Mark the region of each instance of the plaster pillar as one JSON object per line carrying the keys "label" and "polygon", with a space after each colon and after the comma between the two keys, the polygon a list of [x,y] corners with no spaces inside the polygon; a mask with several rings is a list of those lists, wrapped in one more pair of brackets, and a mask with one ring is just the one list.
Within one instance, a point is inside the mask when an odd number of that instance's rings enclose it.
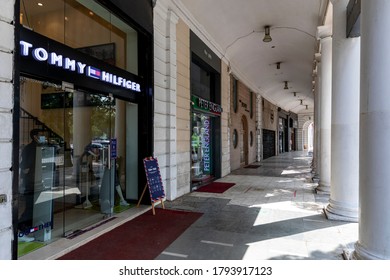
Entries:
{"label": "plaster pillar", "polygon": [[159,160],[162,178],[166,191],[166,196],[167,200],[173,200],[180,195],[177,182],[178,173],[177,154],[177,101],[178,71],[179,71],[177,60],[181,58],[177,55],[177,48],[178,44],[177,37],[177,25],[179,21],[179,17],[168,7],[166,1],[158,1],[154,9],[154,15],[155,61],[158,61],[155,71],[155,92],[154,105],[155,109],[154,116],[154,154]]}
{"label": "plaster pillar", "polygon": [[320,99],[321,91],[320,93],[321,87],[321,56],[318,52],[315,56],[316,66],[316,70],[312,72],[315,77],[314,100],[314,136],[313,159],[313,176],[312,180],[316,183],[319,183],[320,173],[319,175],[320,169],[320,115],[321,117],[320,110]]}
{"label": "plaster pillar", "polygon": [[320,98],[320,152],[319,156],[320,164],[320,178],[319,185],[316,189],[316,193],[330,193],[330,175],[331,153],[331,123],[332,89],[332,35],[332,30],[330,26],[319,26],[317,32],[317,36],[320,41],[321,55],[321,80],[320,87],[321,85],[319,100]]}
{"label": "plaster pillar", "polygon": [[333,8],[332,79],[332,99],[331,138],[331,190],[329,203],[325,210],[328,218],[334,220],[357,222],[358,218],[359,166],[359,109],[360,77],[360,38],[346,38],[346,20],[347,6],[350,0],[332,0]]}
{"label": "plaster pillar", "polygon": [[260,94],[256,94],[256,123],[257,147],[257,162],[261,162],[263,159],[263,135],[262,130],[263,118],[262,99],[261,95]]}
{"label": "plaster pillar", "polygon": [[390,28],[390,1],[386,0],[361,1],[361,77],[360,100],[360,140],[359,215],[359,238],[352,258],[359,259],[390,259],[390,213],[389,209],[390,195],[390,171],[389,167],[390,151],[388,146],[390,137],[390,102],[388,86],[389,79],[390,47],[390,40],[387,35]]}

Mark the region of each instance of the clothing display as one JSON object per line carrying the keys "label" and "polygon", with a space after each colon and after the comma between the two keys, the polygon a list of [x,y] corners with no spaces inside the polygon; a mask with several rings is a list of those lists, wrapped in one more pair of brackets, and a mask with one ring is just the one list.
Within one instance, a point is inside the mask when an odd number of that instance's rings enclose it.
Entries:
{"label": "clothing display", "polygon": [[198,113],[193,113],[192,125],[191,146],[192,173],[192,180],[197,181],[202,180],[210,176],[211,172],[211,159],[210,155],[211,151],[210,146],[211,137],[210,130],[210,117],[204,114]]}

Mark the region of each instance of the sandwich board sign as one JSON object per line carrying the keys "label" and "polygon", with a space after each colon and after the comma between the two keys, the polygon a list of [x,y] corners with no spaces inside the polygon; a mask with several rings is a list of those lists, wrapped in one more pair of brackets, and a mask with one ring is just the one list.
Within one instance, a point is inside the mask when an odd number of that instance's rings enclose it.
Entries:
{"label": "sandwich board sign", "polygon": [[149,157],[143,160],[144,166],[147,182],[144,189],[137,206],[139,206],[141,200],[145,192],[147,187],[149,188],[150,198],[152,206],[153,214],[155,216],[155,211],[154,207],[155,203],[160,201],[162,205],[163,209],[165,209],[163,201],[165,197],[165,193],[163,185],[160,171],[157,158]]}

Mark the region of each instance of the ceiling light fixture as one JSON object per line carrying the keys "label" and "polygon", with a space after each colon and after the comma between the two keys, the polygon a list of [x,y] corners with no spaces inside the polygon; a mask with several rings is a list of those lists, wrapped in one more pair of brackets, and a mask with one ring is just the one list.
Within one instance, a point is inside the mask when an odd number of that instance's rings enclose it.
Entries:
{"label": "ceiling light fixture", "polygon": [[40,2],[38,2],[37,4],[38,6],[42,6],[44,5]]}
{"label": "ceiling light fixture", "polygon": [[284,89],[286,90],[289,89],[288,85],[288,81],[283,82],[285,83]]}
{"label": "ceiling light fixture", "polygon": [[266,26],[264,27],[265,29],[265,35],[263,39],[263,42],[270,42],[272,41],[272,37],[270,35],[270,26]]}

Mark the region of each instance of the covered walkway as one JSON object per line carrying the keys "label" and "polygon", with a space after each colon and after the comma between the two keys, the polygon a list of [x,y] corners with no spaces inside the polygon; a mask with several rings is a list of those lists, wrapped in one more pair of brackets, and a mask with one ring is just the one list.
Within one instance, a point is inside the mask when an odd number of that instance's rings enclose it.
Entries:
{"label": "covered walkway", "polygon": [[[358,239],[358,224],[331,220],[326,218],[324,210],[329,200],[329,195],[315,193],[316,184],[311,181],[310,164],[313,159],[303,152],[291,152],[266,159],[259,164],[259,168],[241,168],[218,180],[222,182],[234,182],[235,185],[223,193],[192,192],[173,201],[165,201],[165,208],[204,213],[204,214],[162,252],[156,259],[161,260],[207,260],[211,259],[222,260],[268,260],[287,259],[302,260],[306,259],[323,260],[343,260],[354,250],[354,244]],[[117,215],[115,219],[101,225],[73,239],[62,239],[33,252],[21,258],[26,260],[37,259],[55,259],[85,244],[103,234],[133,219],[149,210],[150,206],[143,205],[139,208],[134,207]]]}
{"label": "covered walkway", "polygon": [[157,258],[162,260],[171,259],[189,259],[194,260],[217,259],[263,260],[282,259],[316,259],[339,260],[347,257],[354,248],[354,244],[358,238],[358,224],[330,220],[325,217],[324,210],[329,200],[329,194],[316,194],[315,189],[317,185],[310,180],[312,176],[310,167],[311,159],[305,152],[290,152],[264,160],[260,163],[258,168],[242,168],[217,181],[237,183],[223,194],[214,194],[199,192],[191,193],[166,204],[169,208],[201,212],[205,214],[187,230]]}

